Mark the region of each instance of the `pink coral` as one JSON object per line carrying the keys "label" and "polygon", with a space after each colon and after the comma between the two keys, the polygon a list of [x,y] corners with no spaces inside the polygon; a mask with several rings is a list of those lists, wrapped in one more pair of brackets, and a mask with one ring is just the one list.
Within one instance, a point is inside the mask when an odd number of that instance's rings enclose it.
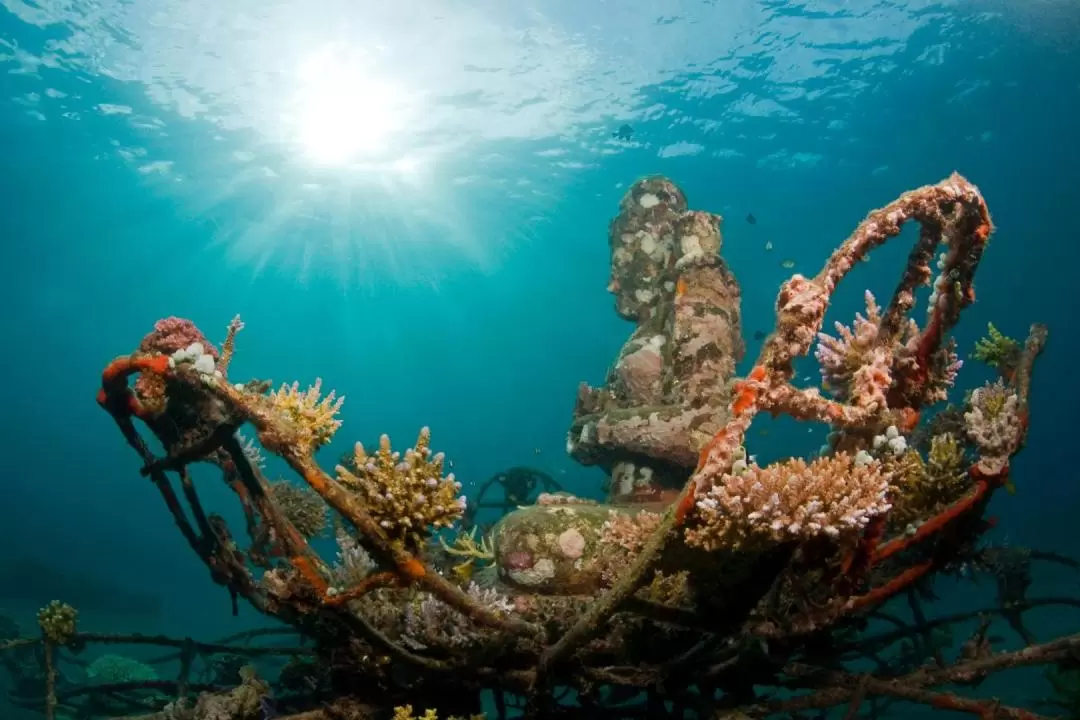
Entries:
{"label": "pink coral", "polygon": [[879,462],[864,455],[857,460],[844,452],[831,457],[820,458],[808,463],[801,459],[792,459],[761,468],[755,464],[727,473],[697,501],[695,510],[698,525],[687,530],[686,537],[689,544],[708,549],[807,539],[818,536],[855,538],[871,518],[889,510],[889,479]]}
{"label": "pink coral", "polygon": [[865,291],[866,315],[857,312],[851,329],[837,321],[834,326],[839,337],[833,337],[823,332],[818,334],[819,343],[814,355],[819,362],[823,380],[836,398],[841,401],[847,401],[857,396],[860,391],[875,394],[881,391],[871,371],[888,372],[889,358],[877,348],[881,318],[880,309],[872,293]]}
{"label": "pink coral", "polygon": [[559,535],[558,539],[558,543],[560,550],[565,557],[572,559],[580,558],[583,554],[586,542],[584,537],[578,529],[571,527]]}
{"label": "pink coral", "polygon": [[218,351],[206,338],[193,322],[187,319],[172,316],[156,321],[153,331],[145,336],[138,347],[138,353],[158,353],[168,355],[185,348],[194,343],[202,343],[205,353],[209,354],[216,361],[219,355]]}
{"label": "pink coral", "polygon": [[633,516],[613,510],[609,514],[609,519],[602,525],[600,542],[619,546],[633,553],[639,552],[659,525],[662,517],[656,513],[642,510]]}

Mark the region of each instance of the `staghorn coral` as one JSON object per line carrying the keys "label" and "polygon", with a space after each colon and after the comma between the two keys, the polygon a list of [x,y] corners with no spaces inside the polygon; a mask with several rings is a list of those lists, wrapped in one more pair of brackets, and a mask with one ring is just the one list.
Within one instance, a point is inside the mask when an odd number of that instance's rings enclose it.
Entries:
{"label": "staghorn coral", "polygon": [[335,391],[331,391],[326,397],[321,397],[321,378],[317,378],[314,384],[305,392],[300,392],[298,382],[294,382],[291,386],[283,384],[279,390],[271,392],[267,399],[273,410],[279,417],[287,422],[294,434],[291,444],[298,451],[310,453],[328,443],[342,424],[336,417],[344,401],[344,397],[335,397]]}
{"label": "staghorn coral", "polygon": [[422,548],[432,529],[449,527],[461,517],[466,505],[465,497],[459,495],[461,484],[455,480],[453,472],[443,477],[444,454],[438,453],[432,457],[430,447],[430,430],[425,426],[420,432],[414,448],[407,449],[403,459],[398,451],[392,451],[389,436],[381,436],[378,451],[369,457],[360,442],[355,445],[353,471],[339,464],[336,469],[338,480],[361,497],[371,514],[390,538],[413,550]]}
{"label": "staghorn coral", "polygon": [[990,474],[999,471],[1020,446],[1023,438],[1023,423],[1019,414],[1019,395],[1000,381],[989,383],[973,391],[970,398],[971,410],[964,415],[967,433],[981,453],[979,468]]}
{"label": "staghorn coral", "polygon": [[308,487],[301,487],[282,479],[269,484],[270,494],[285,516],[303,536],[309,539],[322,535],[327,527],[327,515],[326,506],[318,495]]}
{"label": "staghorn coral", "polygon": [[237,333],[245,327],[239,315],[236,315],[230,322],[227,328],[226,338],[222,346],[222,350],[220,359],[217,364],[218,370],[225,376],[235,351],[235,342]]}
{"label": "staghorn coral", "polygon": [[856,536],[871,518],[890,509],[888,499],[889,479],[881,463],[862,453],[857,459],[844,452],[830,457],[817,459],[808,464],[802,459],[791,459],[762,468],[754,464],[739,463],[696,501],[697,526],[686,529],[686,537],[688,544],[712,550],[723,548],[743,548],[822,536],[848,539]]}

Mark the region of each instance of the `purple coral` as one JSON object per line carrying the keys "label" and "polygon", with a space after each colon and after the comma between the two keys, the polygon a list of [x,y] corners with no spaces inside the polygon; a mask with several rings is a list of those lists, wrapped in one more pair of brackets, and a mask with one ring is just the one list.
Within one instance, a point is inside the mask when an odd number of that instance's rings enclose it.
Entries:
{"label": "purple coral", "polygon": [[205,353],[209,354],[216,361],[219,355],[217,350],[206,338],[191,320],[174,316],[170,316],[157,321],[152,332],[143,337],[138,349],[138,353],[157,353],[169,355],[177,351],[188,347],[194,343],[201,343]]}
{"label": "purple coral", "polygon": [[859,369],[869,365],[881,365],[880,358],[871,358],[872,353],[877,345],[879,324],[881,320],[880,309],[872,293],[867,291],[865,295],[867,316],[857,313],[851,329],[836,321],[835,328],[840,338],[835,338],[823,332],[818,335],[819,342],[814,355],[819,362],[823,379],[838,400],[847,401],[857,390],[853,386],[859,379],[856,375]]}

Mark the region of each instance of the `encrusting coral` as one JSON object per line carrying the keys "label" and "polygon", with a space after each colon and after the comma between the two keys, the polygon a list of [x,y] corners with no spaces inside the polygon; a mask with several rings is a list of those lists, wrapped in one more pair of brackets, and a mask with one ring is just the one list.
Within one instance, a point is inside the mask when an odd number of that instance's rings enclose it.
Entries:
{"label": "encrusting coral", "polygon": [[149,665],[125,656],[113,654],[106,654],[97,658],[86,667],[87,680],[98,683],[121,683],[150,681],[159,679],[156,671]]}
{"label": "encrusting coral", "polygon": [[465,497],[460,494],[462,486],[451,473],[443,477],[444,454],[432,454],[430,447],[430,429],[421,428],[415,447],[406,450],[404,456],[392,450],[389,437],[381,435],[378,451],[369,456],[360,442],[355,446],[352,470],[340,464],[336,469],[338,481],[358,495],[386,534],[411,550],[423,547],[432,530],[449,527],[460,518],[466,507]]}

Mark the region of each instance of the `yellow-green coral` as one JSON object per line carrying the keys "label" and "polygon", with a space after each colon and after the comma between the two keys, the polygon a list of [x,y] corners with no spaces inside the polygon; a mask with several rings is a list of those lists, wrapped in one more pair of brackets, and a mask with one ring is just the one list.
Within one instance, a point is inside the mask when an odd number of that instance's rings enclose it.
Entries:
{"label": "yellow-green coral", "polygon": [[301,392],[297,381],[290,386],[283,384],[279,390],[271,392],[268,399],[276,413],[290,425],[295,437],[294,441],[300,450],[310,452],[328,443],[341,425],[341,421],[336,418],[345,397],[336,397],[335,391],[331,391],[325,398],[321,397],[321,378],[317,378],[315,382],[307,391]]}
{"label": "yellow-green coral", "polygon": [[1021,351],[1021,345],[1015,340],[1001,333],[993,324],[989,323],[987,336],[977,341],[973,354],[974,358],[998,369],[1008,369],[1014,366]]}
{"label": "yellow-green coral", "polygon": [[[438,714],[435,710],[429,709],[425,711],[423,715],[413,716],[413,709],[411,705],[394,707],[394,713],[393,720],[439,720]],[[467,720],[485,720],[486,714],[476,714],[469,716]],[[446,720],[466,720],[466,718],[459,716],[450,716]]]}
{"label": "yellow-green coral", "polygon": [[439,542],[445,552],[455,557],[462,558],[462,562],[453,566],[453,572],[463,579],[467,579],[471,576],[474,565],[480,561],[484,562],[486,567],[492,565],[496,559],[491,535],[481,536],[478,542],[476,534],[478,529],[474,527],[466,533],[457,533],[453,543],[448,545],[441,536]]}
{"label": "yellow-green coral", "polygon": [[368,510],[391,539],[402,543],[411,550],[421,549],[433,529],[451,526],[463,513],[466,499],[459,495],[461,484],[456,482],[452,472],[443,478],[443,453],[431,454],[429,429],[425,427],[420,432],[415,447],[406,450],[403,459],[400,452],[392,451],[388,435],[381,436],[379,450],[369,457],[361,443],[356,443],[352,471],[341,465],[336,468],[338,480],[362,498]]}
{"label": "yellow-green coral", "polygon": [[308,487],[300,487],[285,480],[279,480],[269,484],[271,496],[289,522],[293,524],[299,532],[308,539],[321,536],[327,528],[327,515],[326,506],[318,495]]}
{"label": "yellow-green coral", "polygon": [[1000,381],[993,383],[988,383],[972,392],[969,398],[969,404],[974,408],[978,408],[987,420],[993,421],[999,418],[1006,407],[1010,398],[1014,393]]}
{"label": "yellow-green coral", "polygon": [[929,452],[926,461],[916,450],[909,450],[898,457],[887,461],[893,480],[893,507],[891,521],[901,527],[917,522],[933,513],[943,505],[955,502],[969,487],[967,468],[968,462],[962,446],[951,433],[943,433],[932,438]]}
{"label": "yellow-green coral", "polygon": [[71,605],[54,600],[38,612],[37,617],[40,627],[46,638],[59,645],[67,644],[74,636],[77,630],[76,624],[78,612]]}

